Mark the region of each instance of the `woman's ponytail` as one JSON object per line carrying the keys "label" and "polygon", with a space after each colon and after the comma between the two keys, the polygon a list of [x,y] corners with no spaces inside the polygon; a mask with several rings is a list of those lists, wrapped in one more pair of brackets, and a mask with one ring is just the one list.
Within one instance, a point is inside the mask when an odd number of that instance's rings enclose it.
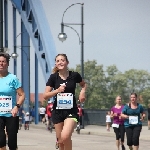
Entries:
{"label": "woman's ponytail", "polygon": [[58,72],[58,68],[55,66],[52,71],[52,73],[54,73]]}

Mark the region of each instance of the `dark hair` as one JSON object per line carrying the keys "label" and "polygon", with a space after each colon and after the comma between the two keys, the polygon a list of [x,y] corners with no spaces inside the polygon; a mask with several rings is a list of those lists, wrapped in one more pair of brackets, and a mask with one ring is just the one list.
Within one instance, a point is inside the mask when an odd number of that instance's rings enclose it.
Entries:
{"label": "dark hair", "polygon": [[130,95],[135,95],[136,99],[137,98],[137,94],[134,92],[133,92],[129,95],[132,96]]}
{"label": "dark hair", "polygon": [[4,52],[0,52],[0,58],[1,56],[5,58],[8,64],[9,64],[10,59],[10,55],[9,54]]}
{"label": "dark hair", "polygon": [[[58,56],[62,56],[67,60],[65,61],[69,62],[66,54],[58,54],[55,58],[55,62],[56,60],[56,59]],[[53,69],[52,73],[54,73],[58,72],[58,68],[55,66]]]}

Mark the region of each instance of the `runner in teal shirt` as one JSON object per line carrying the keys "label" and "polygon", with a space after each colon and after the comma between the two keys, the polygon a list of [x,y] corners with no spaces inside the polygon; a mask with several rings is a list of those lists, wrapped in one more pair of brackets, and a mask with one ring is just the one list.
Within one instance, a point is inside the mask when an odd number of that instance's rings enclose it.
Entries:
{"label": "runner in teal shirt", "polygon": [[[142,126],[142,121],[140,119],[140,114],[144,112],[143,106],[141,104],[137,104],[137,108],[136,109],[132,109],[130,105],[129,103],[129,105],[125,105],[122,111],[122,113],[127,115],[130,116],[137,116],[138,120],[137,124],[136,125],[140,125]],[[124,121],[124,126],[127,127],[132,126],[136,126],[134,125],[136,124],[130,124],[129,122],[129,118],[126,118]]]}
{"label": "runner in teal shirt", "polygon": [[3,99],[7,99],[4,97],[7,96],[5,97],[10,96],[12,97],[12,99],[7,101],[11,101],[12,100],[12,106],[11,106],[13,109],[16,104],[16,94],[17,94],[16,90],[21,87],[21,83],[19,81],[16,76],[10,73],[8,73],[8,75],[6,77],[0,78],[0,117],[1,116],[9,117],[13,115],[12,114],[11,111],[5,112],[6,111],[1,111],[2,107],[4,109],[5,107],[6,109],[9,103],[1,103],[2,100],[1,99],[5,98]]}
{"label": "runner in teal shirt", "polygon": [[129,104],[125,105],[122,111],[121,117],[125,118],[124,123],[126,133],[127,141],[127,145],[128,145],[130,150],[138,150],[139,148],[139,139],[142,127],[142,122],[141,122],[145,117],[144,109],[143,108],[141,104],[137,103],[137,94],[135,93],[131,93],[130,97],[130,101]]}
{"label": "runner in teal shirt", "polygon": [[[22,88],[21,89],[21,84],[15,75],[14,75],[9,72],[8,71],[9,62],[10,58],[9,54],[1,52],[0,53],[0,149],[5,150],[6,148],[6,136],[5,131],[7,131],[8,139],[8,146],[10,150],[16,150],[17,148],[17,138],[18,128],[19,122],[17,114],[20,107],[24,101],[25,97],[25,94]],[[18,94],[18,101],[16,98],[16,94]]]}

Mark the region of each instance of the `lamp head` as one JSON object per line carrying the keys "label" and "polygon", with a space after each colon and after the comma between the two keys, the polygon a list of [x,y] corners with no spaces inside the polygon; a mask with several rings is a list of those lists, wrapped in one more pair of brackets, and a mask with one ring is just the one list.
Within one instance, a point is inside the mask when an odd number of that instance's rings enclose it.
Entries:
{"label": "lamp head", "polygon": [[61,42],[62,40],[62,42],[66,40],[67,36],[65,33],[59,33],[58,37]]}
{"label": "lamp head", "polygon": [[12,53],[11,56],[13,59],[17,59],[18,55],[17,53]]}

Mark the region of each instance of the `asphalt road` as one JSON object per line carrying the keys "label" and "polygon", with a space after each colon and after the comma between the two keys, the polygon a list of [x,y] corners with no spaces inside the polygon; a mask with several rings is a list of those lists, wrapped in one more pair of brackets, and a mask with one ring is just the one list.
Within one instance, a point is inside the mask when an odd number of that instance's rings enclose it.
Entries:
{"label": "asphalt road", "polygon": [[[55,141],[56,143],[55,136],[55,132],[51,133],[45,129],[38,129],[30,127],[30,130],[26,130],[26,131],[22,128],[23,129],[19,130],[18,137],[18,144],[19,150],[42,150],[55,150]],[[72,137],[73,143],[73,150],[115,150],[117,149],[115,145],[115,136],[109,136],[87,135],[83,134],[79,135],[75,133],[74,132]],[[148,140],[140,140],[140,149],[148,150],[150,149],[150,145]],[[124,145],[127,147],[126,144]],[[126,143],[126,141],[124,142]]]}

